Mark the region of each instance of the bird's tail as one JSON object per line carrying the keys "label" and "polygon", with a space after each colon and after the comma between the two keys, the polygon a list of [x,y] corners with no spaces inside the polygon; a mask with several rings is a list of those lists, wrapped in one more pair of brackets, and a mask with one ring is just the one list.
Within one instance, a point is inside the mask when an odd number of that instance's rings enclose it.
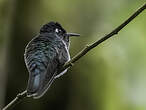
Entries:
{"label": "bird's tail", "polygon": [[49,81],[50,82],[46,82],[45,85],[42,85],[43,87],[37,91],[37,93],[32,97],[35,99],[37,99],[43,96],[47,91],[50,87],[53,82],[54,82],[55,78],[55,74],[54,74]]}
{"label": "bird's tail", "polygon": [[35,99],[39,98],[44,95],[55,79],[55,75],[57,74],[52,74],[54,75],[50,78],[46,78],[46,77],[45,73],[40,72],[38,69],[35,69],[34,73],[36,74],[30,74],[28,82],[27,91],[27,97],[29,97],[33,96],[34,100]]}
{"label": "bird's tail", "polygon": [[30,97],[35,95],[39,89],[41,84],[41,79],[40,70],[39,69],[35,69],[32,73],[33,74],[29,74],[30,76],[29,77],[27,89],[27,96]]}

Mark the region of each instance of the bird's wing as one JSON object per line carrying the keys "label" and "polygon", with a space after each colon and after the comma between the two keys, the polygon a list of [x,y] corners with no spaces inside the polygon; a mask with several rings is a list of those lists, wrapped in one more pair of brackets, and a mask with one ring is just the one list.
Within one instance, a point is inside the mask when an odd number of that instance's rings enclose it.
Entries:
{"label": "bird's wing", "polygon": [[[47,90],[50,86],[54,80],[57,73],[57,69],[59,64],[57,57],[58,53],[56,49],[51,45],[45,45],[45,42],[49,43],[50,42],[45,40],[47,39],[42,38],[42,40],[40,36],[39,37],[32,40],[27,46],[25,50],[24,59],[25,57],[25,62],[27,66],[29,73],[29,77],[27,89],[28,96],[33,96],[34,98],[38,98],[42,96]],[[52,46],[52,48],[48,48],[47,46]]]}

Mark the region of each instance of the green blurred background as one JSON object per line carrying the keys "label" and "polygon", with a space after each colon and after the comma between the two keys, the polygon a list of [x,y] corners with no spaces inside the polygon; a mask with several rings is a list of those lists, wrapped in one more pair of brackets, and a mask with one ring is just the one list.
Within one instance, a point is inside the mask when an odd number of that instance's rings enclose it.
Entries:
{"label": "green blurred background", "polygon": [[[119,34],[106,41],[91,51],[77,62],[65,75],[56,80],[46,94],[41,98],[36,100],[29,98],[24,100],[13,109],[16,110],[80,110],[146,110],[146,10],[143,13],[122,30],[121,30]],[[144,0],[0,0],[0,108],[7,104],[20,92],[24,91],[26,87],[28,78],[28,73],[24,63],[23,57],[24,49],[29,40],[30,40],[38,33],[41,26],[50,21],[57,21],[62,24],[65,29],[70,32],[76,32],[81,34],[81,38],[72,38],[70,53],[72,57],[81,50],[86,44],[90,44],[111,31],[128,17],[139,7],[146,1]]]}

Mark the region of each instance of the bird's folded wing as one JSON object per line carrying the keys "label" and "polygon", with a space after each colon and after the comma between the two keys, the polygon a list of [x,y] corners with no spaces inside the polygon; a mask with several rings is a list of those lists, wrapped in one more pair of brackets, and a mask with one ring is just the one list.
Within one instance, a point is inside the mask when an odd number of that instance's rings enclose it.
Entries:
{"label": "bird's folded wing", "polygon": [[37,43],[35,43],[31,42],[26,48],[24,58],[25,58],[25,62],[29,72],[29,77],[27,89],[28,96],[34,96],[34,98],[38,98],[42,96],[47,90],[50,86],[54,80],[55,75],[56,77],[57,71],[57,67],[59,62],[57,60],[57,53],[55,49],[51,48],[42,48],[40,41],[38,46]]}

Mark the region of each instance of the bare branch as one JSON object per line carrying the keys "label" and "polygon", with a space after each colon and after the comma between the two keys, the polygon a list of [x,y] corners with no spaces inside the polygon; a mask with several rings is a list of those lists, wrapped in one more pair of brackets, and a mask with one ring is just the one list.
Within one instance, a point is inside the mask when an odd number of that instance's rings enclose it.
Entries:
{"label": "bare branch", "polygon": [[27,91],[25,91],[23,92],[18,94],[15,99],[12,100],[9,104],[5,106],[2,110],[7,110],[11,108],[11,109],[17,104],[21,101],[26,97],[27,97]]}
{"label": "bare branch", "polygon": [[146,9],[146,3],[143,5],[136,11],[126,20],[120,25],[111,32],[108,34],[107,34],[103,37],[102,37],[97,41],[90,45],[88,45],[81,51],[68,62],[64,65],[63,70],[66,68],[71,67],[73,63],[74,63],[80,59],[82,57],[88,52],[92,49],[99,45],[100,44],[114,35],[118,34],[118,32],[122,29],[128,24],[136,17],[143,11]]}
{"label": "bare branch", "polygon": [[[117,34],[119,34],[117,33],[121,30],[128,24],[143,11],[146,9],[146,3],[143,5],[136,11],[126,20],[120,25],[111,32],[103,37],[102,37],[98,40],[92,44],[90,45],[88,45],[76,55],[68,62],[62,67],[60,71],[62,71],[69,67],[71,67],[73,64],[74,63],[80,59],[82,57],[87,54],[90,50],[94,48],[106,40]],[[1,110],[7,110],[13,107],[18,103],[23,100],[23,99],[27,97],[27,91],[25,91],[17,95],[15,99],[11,101],[8,105],[7,105]]]}

